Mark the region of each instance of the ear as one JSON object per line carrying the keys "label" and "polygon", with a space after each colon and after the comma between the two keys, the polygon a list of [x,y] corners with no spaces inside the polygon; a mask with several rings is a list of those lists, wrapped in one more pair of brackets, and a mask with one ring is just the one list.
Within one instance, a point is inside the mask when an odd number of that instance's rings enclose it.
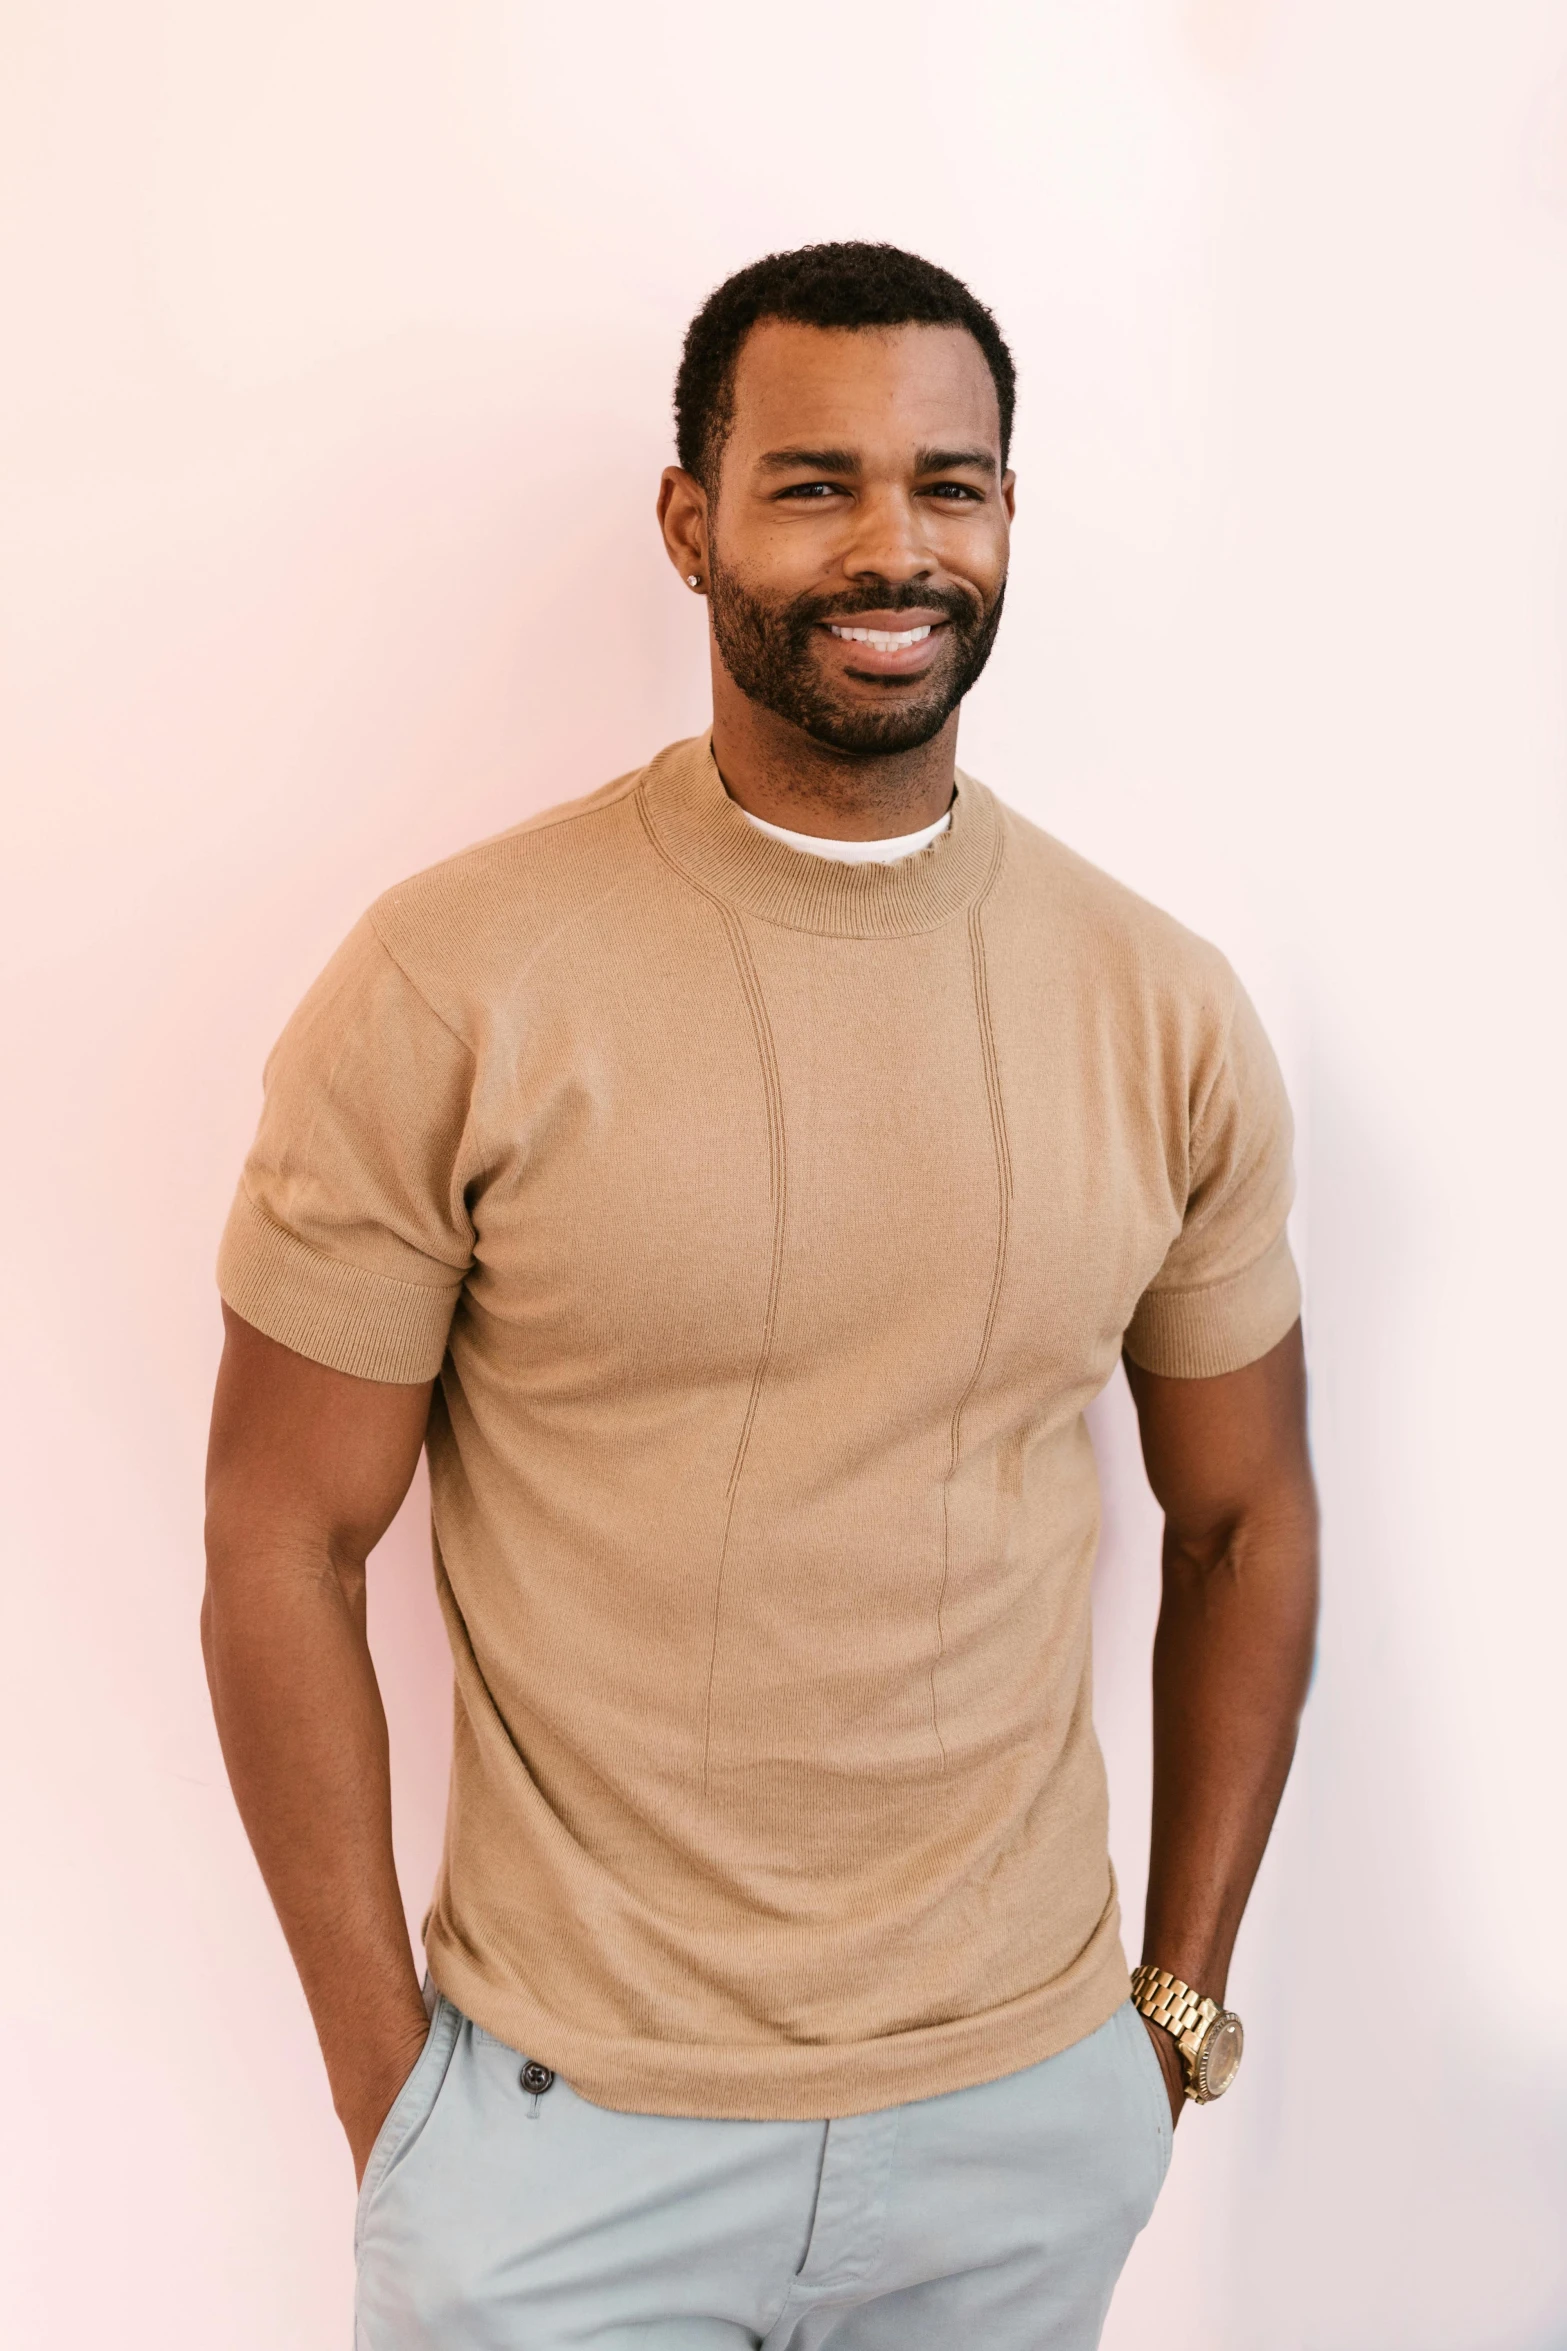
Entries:
{"label": "ear", "polygon": [[1009,522],[1015,519],[1015,473],[1009,470],[1003,474],[1001,484],[1001,494]]}
{"label": "ear", "polygon": [[696,584],[696,592],[706,593],[709,579],[709,518],[707,493],[694,476],[679,466],[671,466],[662,473],[657,505],[658,519],[670,561],[684,582]]}

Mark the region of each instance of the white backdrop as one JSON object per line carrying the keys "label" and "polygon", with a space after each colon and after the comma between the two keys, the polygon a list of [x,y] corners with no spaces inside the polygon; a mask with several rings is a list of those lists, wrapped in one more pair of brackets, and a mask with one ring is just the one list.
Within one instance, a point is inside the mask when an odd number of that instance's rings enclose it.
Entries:
{"label": "white backdrop", "polygon": [[[1171,2182],[1111,2313],[1111,2351],[1561,2351],[1567,2344],[1562,1452],[1563,524],[1567,516],[1567,12],[1542,0],[977,0],[961,10],[404,0],[4,0],[0,106],[4,767],[9,1447],[4,1489],[7,2094],[0,2327],[24,2351],[326,2351],[347,2341],[351,2184],[299,1996],[224,1788],[196,1654],[200,1462],[218,1327],[210,1261],[274,1032],[327,951],[374,892],[419,864],[623,769],[704,719],[700,614],[667,572],[650,515],[681,326],[712,282],[759,251],[816,237],[887,235],[958,268],[996,308],[1021,362],[1015,579],[999,652],[966,720],[962,758],[1025,811],[1225,945],[1270,1022],[1295,1096],[1328,1588],[1305,1747],[1232,1977],[1250,2054],[1233,2101],[1182,2125]],[[1108,1487],[1098,1657],[1117,1855],[1136,1935],[1146,1800],[1146,1684],[1158,1537],[1119,1383],[1096,1411]],[[411,1910],[423,1906],[439,1832],[447,1689],[416,1497],[375,1562],[373,1615],[394,1724],[399,1841]]]}

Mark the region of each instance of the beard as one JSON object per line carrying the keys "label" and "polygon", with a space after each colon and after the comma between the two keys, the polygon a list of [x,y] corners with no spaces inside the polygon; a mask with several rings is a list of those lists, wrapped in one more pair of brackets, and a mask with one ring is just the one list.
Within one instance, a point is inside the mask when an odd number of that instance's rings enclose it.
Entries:
{"label": "beard", "polygon": [[[829,749],[851,755],[893,755],[918,749],[936,735],[984,670],[1001,619],[1005,581],[988,609],[972,591],[910,583],[900,587],[868,580],[861,589],[834,598],[807,594],[772,604],[754,595],[709,552],[709,597],[714,633],[724,665],[735,684],[748,697]],[[884,709],[851,700],[835,691],[818,666],[816,631],[823,623],[851,621],[857,613],[937,609],[947,617],[940,650],[929,671]]]}

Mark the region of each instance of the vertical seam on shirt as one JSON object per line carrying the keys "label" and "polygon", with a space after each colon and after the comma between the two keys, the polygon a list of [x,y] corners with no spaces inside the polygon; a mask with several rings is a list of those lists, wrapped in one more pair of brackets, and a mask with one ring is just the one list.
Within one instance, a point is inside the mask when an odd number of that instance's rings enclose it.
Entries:
{"label": "vertical seam on shirt", "polygon": [[774,1340],[781,1284],[787,1199],[785,1133],[781,1081],[774,1041],[759,977],[738,914],[722,900],[713,899],[726,931],[752,1027],[763,1077],[769,1144],[769,1184],[773,1207],[773,1246],[763,1330],[751,1387],[726,1490],[725,1513],[714,1594],[709,1669],[705,1699],[702,1779],[704,1796],[709,1788],[714,1702],[724,1584],[736,1500]]}
{"label": "vertical seam on shirt", "polygon": [[944,1654],[944,1606],[950,1571],[950,1493],[959,1465],[963,1416],[979,1382],[990,1349],[998,1314],[1008,1249],[1013,1176],[988,988],[988,973],[982,924],[983,898],[970,909],[968,920],[971,970],[994,1155],[997,1190],[997,1240],[991,1287],[980,1343],[970,1376],[954,1407],[950,1424],[949,1463],[942,1487],[942,1568],[936,1608],[936,1649],[930,1672],[932,1726],[945,1770],[948,1756],[940,1731],[937,1677]]}
{"label": "vertical seam on shirt", "polygon": [[739,915],[723,898],[688,875],[671,859],[653,828],[644,785],[635,796],[636,811],[650,846],[667,867],[711,904],[723,923],[752,1027],[762,1073],[768,1132],[769,1181],[774,1213],[773,1249],[762,1337],[745,1413],[726,1489],[724,1520],[714,1594],[709,1667],[704,1706],[702,1785],[704,1797],[709,1789],[714,1698],[723,1591],[735,1503],[774,1340],[781,1283],[787,1199],[786,1142],[781,1081],[774,1041],[759,977]]}

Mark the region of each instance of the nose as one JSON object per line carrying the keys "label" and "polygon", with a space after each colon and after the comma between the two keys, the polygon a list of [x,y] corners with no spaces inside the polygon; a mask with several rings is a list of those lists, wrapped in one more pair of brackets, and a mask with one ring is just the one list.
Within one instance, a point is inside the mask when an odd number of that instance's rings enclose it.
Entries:
{"label": "nose", "polygon": [[939,565],[925,535],[925,515],[921,505],[904,490],[889,484],[861,497],[842,566],[848,577],[859,579],[871,577],[899,585],[926,579]]}

